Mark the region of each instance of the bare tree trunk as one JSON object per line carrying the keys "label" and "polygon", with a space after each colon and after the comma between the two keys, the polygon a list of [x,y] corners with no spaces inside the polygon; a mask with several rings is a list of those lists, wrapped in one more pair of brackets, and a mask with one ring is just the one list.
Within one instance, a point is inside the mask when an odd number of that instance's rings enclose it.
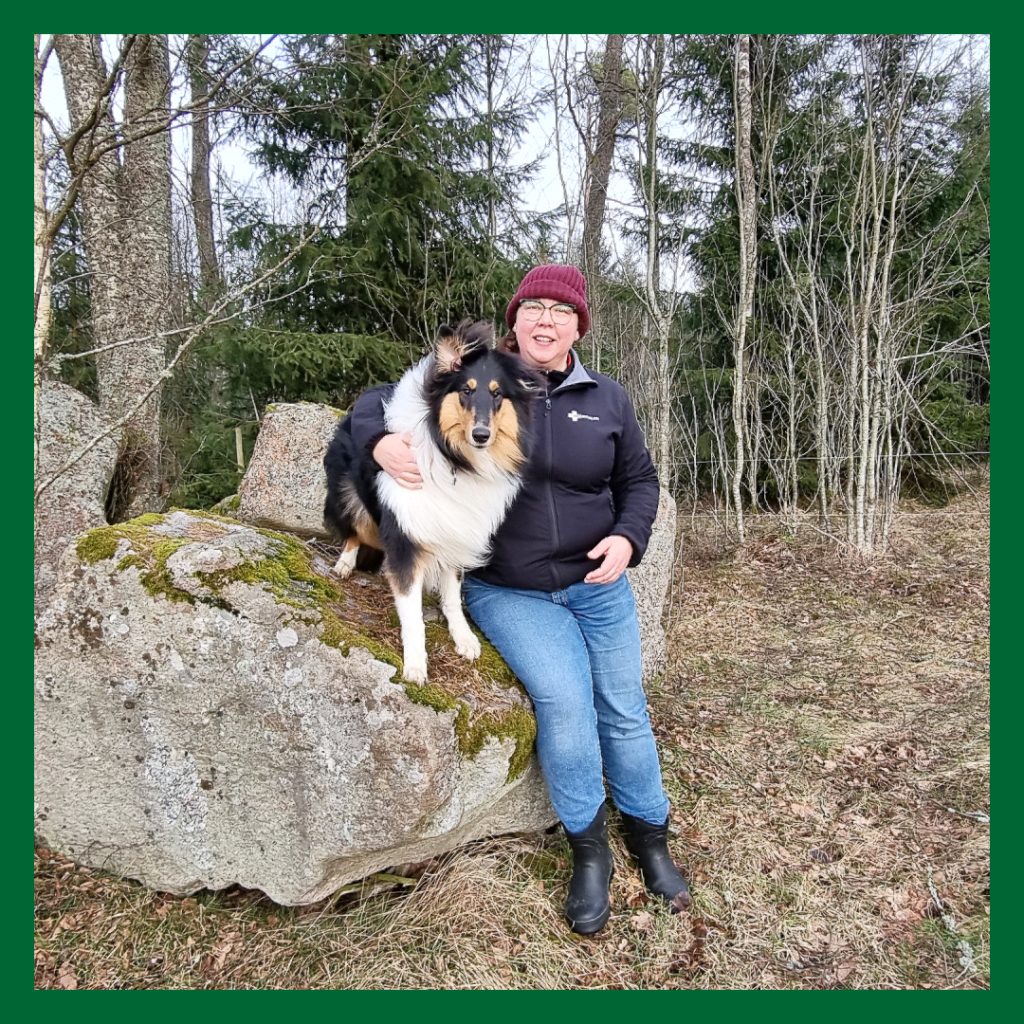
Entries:
{"label": "bare tree trunk", "polygon": [[785,347],[787,394],[786,441],[785,465],[788,471],[787,475],[788,493],[784,491],[780,481],[780,492],[785,493],[790,521],[794,530],[798,521],[799,501],[799,487],[797,437],[798,411],[796,398],[797,384],[797,375],[794,338],[791,334],[786,337]]}
{"label": "bare tree trunk", "polygon": [[892,411],[892,395],[888,394],[883,404],[883,436],[885,440],[885,465],[887,470],[885,498],[883,508],[881,535],[881,549],[884,551],[888,549],[895,511],[899,497],[900,472],[897,459],[898,455],[893,436],[898,429],[901,439],[903,434],[899,426],[893,422]]}
{"label": "bare tree trunk", "polygon": [[[899,467],[893,453],[891,432],[892,426],[892,404],[895,368],[895,344],[892,327],[891,273],[898,233],[898,203],[902,187],[903,142],[899,124],[889,123],[890,137],[883,180],[889,192],[889,201],[886,216],[886,242],[878,294],[879,308],[876,329],[876,375],[875,432],[878,438],[874,446],[875,468],[875,485],[871,521],[871,548],[874,549],[876,535],[880,536],[880,546],[884,551],[889,535],[890,496],[895,500],[895,491],[888,482],[899,478]],[[881,500],[882,529],[876,532],[877,503]],[[902,98],[898,109],[902,108]]]}
{"label": "bare tree trunk", "polygon": [[210,184],[210,163],[211,149],[208,104],[208,79],[209,35],[190,35],[189,40],[191,96],[192,106],[192,142],[191,197],[200,265],[201,282],[205,289],[217,288],[220,283],[220,273],[217,259],[214,236],[213,205]]}
{"label": "bare tree trunk", "polygon": [[868,471],[866,477],[864,502],[865,514],[863,554],[873,553],[875,540],[874,534],[877,511],[879,476],[880,471],[879,454],[881,438],[880,433],[881,392],[876,352],[876,369],[871,382],[870,423],[867,452]]}
{"label": "bare tree trunk", "polygon": [[773,149],[768,147],[765,155],[769,162],[764,178],[767,184],[777,256],[789,286],[791,297],[800,315],[794,314],[794,332],[801,317],[804,323],[802,329],[810,339],[814,381],[813,452],[817,469],[816,495],[821,531],[830,532],[829,512],[834,486],[832,482],[835,461],[829,446],[828,381],[817,290],[824,287],[820,279],[820,225],[818,215],[818,191],[820,168],[817,164],[812,167],[806,210],[800,214],[803,225],[802,240],[795,259],[807,284],[800,285],[782,241],[779,225],[781,214],[777,206],[774,182],[775,171]]}
{"label": "bare tree trunk", "polygon": [[734,69],[735,155],[735,186],[739,231],[739,294],[733,333],[733,349],[735,369],[732,405],[732,418],[735,437],[735,462],[732,478],[732,493],[737,519],[739,543],[746,542],[741,492],[744,468],[746,436],[745,417],[745,389],[746,335],[753,308],[754,280],[756,269],[756,213],[753,164],[751,152],[751,131],[752,115],[750,65],[750,35],[737,35]]}
{"label": "bare tree trunk", "polygon": [[[884,432],[891,423],[892,375],[895,371],[892,347],[890,277],[898,231],[898,202],[902,187],[902,118],[909,83],[903,71],[890,90],[884,107],[877,112],[869,56],[870,41],[865,39],[860,44],[866,115],[863,152],[863,183],[859,244],[862,254],[860,265],[860,299],[857,309],[857,345],[860,355],[859,435],[855,503],[856,528],[855,539],[857,551],[868,556],[876,549],[876,519],[879,513],[879,496],[884,501],[889,488],[884,483],[888,473],[898,473],[898,466],[883,467],[887,439]],[[883,538],[888,534],[887,528],[879,532]]]}
{"label": "bare tree trunk", "polygon": [[[171,324],[171,209],[169,135],[165,129],[169,116],[169,63],[166,36],[155,35],[141,35],[127,63],[125,85],[125,119],[133,135],[152,127],[152,134],[139,139],[126,149],[124,165],[128,215],[131,225],[128,265],[132,287],[128,295],[128,311],[133,332],[145,339],[125,350],[119,371],[126,393],[137,397],[162,376],[166,364],[164,339],[158,335]],[[127,514],[131,516],[159,508],[163,502],[161,462],[160,394],[159,390],[133,420],[131,446],[136,456]]]}
{"label": "bare tree trunk", "polygon": [[[571,241],[575,233],[578,206],[574,198],[579,194],[578,181],[571,184],[567,181],[566,170],[563,160],[564,147],[561,128],[561,115],[563,103],[571,109],[572,100],[567,87],[564,102],[560,90],[559,72],[560,68],[567,77],[569,39],[566,35],[555,37],[544,35],[544,39],[552,82],[552,95],[554,111],[553,132],[553,140],[556,169],[562,191],[566,216],[566,223],[564,251],[568,254],[571,249]],[[551,38],[556,39],[555,54],[551,53]],[[538,253],[542,260],[546,260],[550,257],[547,252]]]}
{"label": "bare tree trunk", "polygon": [[[169,72],[166,39],[161,36],[126,37],[125,122],[134,139],[119,163],[116,130],[110,111],[111,86],[97,35],[63,35],[55,38],[73,130],[66,149],[73,176],[83,168],[80,190],[85,244],[90,272],[90,291],[94,347],[106,349],[96,355],[101,408],[113,420],[119,419],[145,395],[153,393],[130,418],[115,483],[112,513],[117,518],[161,507],[161,482],[160,387],[153,389],[165,371],[164,341],[160,334],[168,325],[171,284],[170,164],[166,127],[169,119]],[[98,147],[107,150],[97,157],[92,151]]]}
{"label": "bare tree trunk", "polygon": [[488,240],[492,252],[497,240],[497,222],[494,192],[495,152],[494,113],[494,92],[498,61],[492,48],[493,42],[490,35],[484,35],[485,57],[487,134],[486,149],[486,160],[487,180],[492,189],[488,197]]}
{"label": "bare tree trunk", "polygon": [[601,82],[598,89],[599,109],[596,140],[589,156],[585,182],[585,207],[582,251],[584,270],[588,280],[594,280],[599,269],[600,241],[605,212],[609,179],[621,109],[621,72],[624,34],[609,34],[606,41]]}
{"label": "bare tree trunk", "polygon": [[745,392],[745,414],[748,424],[746,431],[747,442],[745,455],[746,460],[747,486],[751,508],[755,513],[760,507],[760,495],[759,482],[765,433],[762,413],[764,365],[747,336],[745,348],[747,353],[747,368]]}
{"label": "bare tree trunk", "polygon": [[669,324],[659,302],[660,273],[659,207],[657,197],[657,104],[664,61],[664,37],[657,34],[648,92],[646,147],[648,215],[648,226],[646,291],[658,341],[658,383],[659,401],[656,415],[657,433],[655,446],[657,467],[662,486],[668,486],[669,466],[669,439],[667,410],[662,392],[668,376],[667,351]]}
{"label": "bare tree trunk", "polygon": [[[116,144],[116,130],[110,110],[110,87],[98,35],[56,35],[55,47],[60,63],[72,132],[66,153],[73,176],[82,172],[79,196],[81,203],[84,244],[90,273],[89,284],[93,345],[98,349],[132,336],[127,311],[127,293],[132,281],[125,265],[126,246],[122,172]],[[124,398],[116,365],[125,358],[121,351],[109,349],[96,355],[100,404],[113,410]],[[110,147],[99,157],[94,156],[94,149]],[[133,46],[134,38],[125,42]]]}
{"label": "bare tree trunk", "polygon": [[50,252],[52,240],[49,234],[45,194],[45,174],[42,126],[40,106],[43,73],[51,48],[41,49],[41,35],[34,34],[34,100],[35,104],[34,127],[34,425],[34,471],[38,477],[39,403],[51,321],[51,297]]}
{"label": "bare tree trunk", "polygon": [[643,298],[656,343],[653,395],[647,401],[653,406],[649,421],[654,433],[652,449],[661,487],[669,489],[672,483],[671,447],[672,435],[672,396],[670,354],[669,350],[674,296],[663,299],[661,289],[658,182],[658,103],[665,63],[665,37],[658,33],[646,45],[652,45],[643,93],[638,96],[638,108],[644,132],[642,170],[643,205],[647,223],[646,260]]}
{"label": "bare tree trunk", "polygon": [[810,291],[810,320],[813,344],[815,380],[814,453],[817,468],[816,481],[820,527],[823,531],[831,532],[830,514],[834,499],[833,467],[835,463],[829,443],[829,418],[827,394],[827,380],[817,301],[817,283],[812,279]]}
{"label": "bare tree trunk", "polygon": [[853,291],[852,276],[848,267],[848,285],[850,310],[848,323],[851,330],[846,339],[848,343],[848,356],[843,398],[843,407],[845,411],[843,446],[843,457],[846,468],[844,488],[844,505],[846,513],[846,532],[847,544],[852,548],[856,547],[857,518],[855,501],[856,487],[856,443],[858,392],[860,373],[860,353],[855,333],[856,319],[853,310],[855,306]]}

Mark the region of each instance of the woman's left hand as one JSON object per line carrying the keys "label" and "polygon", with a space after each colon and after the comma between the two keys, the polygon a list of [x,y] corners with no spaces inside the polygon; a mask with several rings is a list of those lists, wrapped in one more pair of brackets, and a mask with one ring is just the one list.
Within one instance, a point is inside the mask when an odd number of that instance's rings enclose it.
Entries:
{"label": "woman's left hand", "polygon": [[633,554],[633,548],[631,542],[621,535],[611,535],[601,540],[586,554],[589,559],[603,558],[602,564],[583,578],[586,583],[602,584],[615,582],[626,568]]}

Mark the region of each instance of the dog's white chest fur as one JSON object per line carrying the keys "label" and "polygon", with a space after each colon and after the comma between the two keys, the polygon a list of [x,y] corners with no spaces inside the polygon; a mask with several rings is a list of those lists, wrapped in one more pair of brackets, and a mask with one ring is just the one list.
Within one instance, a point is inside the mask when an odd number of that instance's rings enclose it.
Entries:
{"label": "dog's white chest fur", "polygon": [[415,542],[432,553],[440,565],[455,569],[478,567],[486,562],[491,537],[522,484],[520,478],[498,467],[486,450],[468,453],[478,472],[454,470],[434,442],[429,425],[430,408],[422,396],[423,381],[432,359],[429,355],[403,376],[385,410],[385,419],[389,432],[408,433],[414,438],[412,446],[423,480],[423,488],[416,490],[404,489],[385,473],[378,474],[377,488],[380,499],[393,513],[401,529]]}

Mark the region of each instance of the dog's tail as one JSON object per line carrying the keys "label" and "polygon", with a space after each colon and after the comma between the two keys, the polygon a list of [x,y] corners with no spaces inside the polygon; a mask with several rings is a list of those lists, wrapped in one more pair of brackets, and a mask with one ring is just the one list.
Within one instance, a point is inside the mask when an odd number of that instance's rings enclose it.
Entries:
{"label": "dog's tail", "polygon": [[[323,516],[325,528],[344,543],[365,533],[366,521],[361,532],[353,512],[353,505],[365,509],[362,500],[354,497],[360,489],[357,484],[359,473],[364,470],[351,431],[350,417],[346,417],[339,424],[329,445],[323,461],[326,475],[327,491]],[[381,568],[384,556],[383,552],[375,547],[364,543],[359,546],[354,568],[360,571],[375,572]],[[367,516],[372,518],[372,513],[367,512]]]}
{"label": "dog's tail", "polygon": [[357,454],[351,431],[351,417],[345,417],[338,425],[323,460],[326,475],[327,491],[323,515],[325,528],[344,541],[354,532],[354,526],[347,508],[342,488],[346,480],[353,480],[357,467]]}

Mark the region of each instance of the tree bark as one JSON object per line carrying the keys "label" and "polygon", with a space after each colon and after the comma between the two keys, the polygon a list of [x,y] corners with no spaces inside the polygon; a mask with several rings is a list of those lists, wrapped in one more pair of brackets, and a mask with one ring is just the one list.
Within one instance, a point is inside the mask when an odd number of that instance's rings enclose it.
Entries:
{"label": "tree bark", "polygon": [[732,493],[737,519],[739,543],[746,542],[741,491],[744,468],[746,439],[745,408],[746,337],[753,306],[756,244],[754,171],[751,150],[751,134],[752,114],[750,65],[750,35],[737,35],[734,70],[735,154],[735,191],[738,214],[739,240],[739,293],[733,336],[733,348],[735,371],[732,404],[732,418],[735,437],[735,460],[732,478]]}
{"label": "tree bark", "polygon": [[594,148],[590,151],[586,175],[584,225],[582,251],[585,275],[592,281],[599,269],[601,231],[604,221],[609,180],[621,110],[621,74],[624,34],[609,34],[607,38],[601,79],[598,90],[599,108],[597,131]]}
{"label": "tree bark", "polygon": [[[95,159],[93,149],[117,140],[119,134],[110,111],[110,86],[98,35],[57,35],[55,45],[60,61],[72,130],[66,152],[73,176],[86,166],[80,185],[84,239],[90,274],[90,298],[94,347],[114,346],[96,354],[101,409],[112,419],[120,419],[162,377],[165,367],[163,331],[169,324],[171,249],[169,148],[166,128],[169,115],[167,39],[158,35],[126,38],[125,127],[134,134],[151,131],[124,149],[123,163],[115,146]],[[161,507],[161,454],[159,387],[129,421],[116,479],[117,493],[111,512],[117,519]]]}
{"label": "tree bark", "polygon": [[[127,295],[129,321],[135,334],[143,339],[126,349],[119,369],[126,394],[134,399],[164,373],[166,363],[163,333],[171,324],[171,204],[169,136],[166,128],[169,118],[169,62],[166,36],[141,35],[127,62],[125,84],[125,120],[132,133],[153,130],[126,148],[124,162],[128,217],[131,225],[127,264],[132,286]],[[127,509],[130,517],[162,506],[160,391],[135,416],[132,427],[136,469]]]}
{"label": "tree bark", "polygon": [[[125,295],[130,280],[123,265],[125,249],[122,170],[116,148],[96,158],[81,180],[79,191],[82,213],[83,235],[90,273],[89,280],[92,330],[94,347],[102,347],[129,335]],[[93,160],[92,151],[100,144],[105,145],[115,138],[116,131],[109,107],[109,95],[104,97],[107,76],[98,35],[73,34],[55,36],[55,47],[60,63],[72,133],[67,155],[73,176]],[[110,366],[112,352],[97,355],[100,404],[116,404],[118,400],[118,381]]]}
{"label": "tree bark", "polygon": [[189,61],[192,111],[192,133],[191,198],[200,265],[200,279],[204,289],[215,289],[221,283],[214,238],[213,206],[210,183],[210,163],[211,149],[208,104],[208,84],[209,36],[204,34],[189,36]]}
{"label": "tree bark", "polygon": [[41,387],[51,320],[50,238],[45,197],[45,174],[42,123],[40,111],[42,80],[46,62],[49,54],[41,49],[41,35],[34,34],[34,99],[35,105],[34,128],[34,425],[34,469],[38,477],[39,407]]}
{"label": "tree bark", "polygon": [[656,341],[654,369],[653,399],[647,396],[647,404],[652,407],[648,420],[649,430],[654,434],[651,447],[661,486],[669,490],[672,482],[671,446],[672,436],[672,400],[670,344],[674,297],[666,297],[661,287],[660,236],[660,213],[658,197],[658,101],[663,79],[665,62],[665,36],[658,34],[646,40],[644,88],[636,97],[643,135],[640,181],[643,207],[646,220],[646,256],[643,298],[650,326],[648,333],[653,333]]}

